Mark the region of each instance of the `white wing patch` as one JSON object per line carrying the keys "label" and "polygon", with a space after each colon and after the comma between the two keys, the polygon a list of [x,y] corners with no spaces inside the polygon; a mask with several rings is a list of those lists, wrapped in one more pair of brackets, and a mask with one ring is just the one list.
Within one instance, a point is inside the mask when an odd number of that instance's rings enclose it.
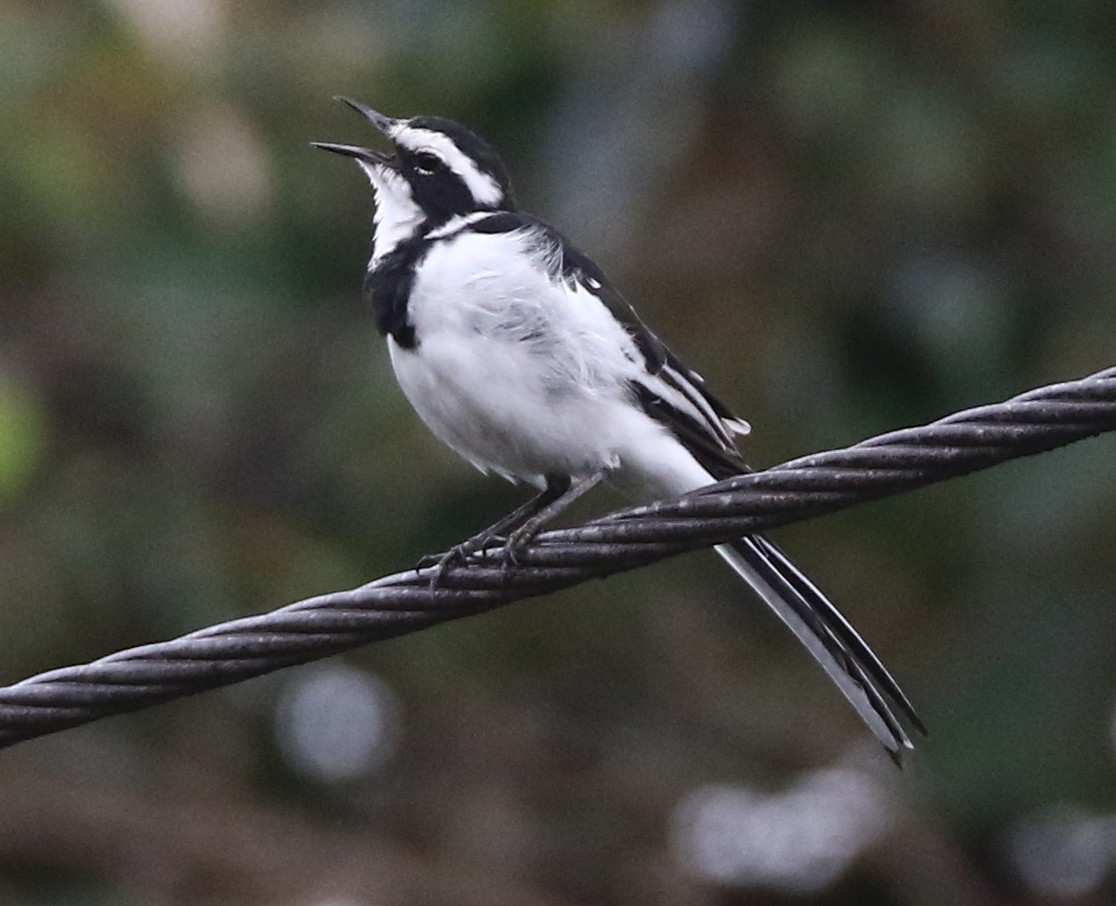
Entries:
{"label": "white wing patch", "polygon": [[[678,487],[681,474],[687,488],[706,483],[710,476],[671,434],[670,420],[683,427],[682,434],[707,438],[710,444],[734,452],[730,427],[684,367],[667,365],[651,375],[634,337],[587,281],[563,272],[561,248],[544,229],[531,224],[504,233],[474,232],[468,216],[448,222],[424,259],[413,288],[408,311],[420,341],[416,350],[393,354],[397,376],[409,400],[438,437],[478,467],[533,481],[549,473],[585,474],[623,462],[663,491]],[[667,424],[633,404],[633,388],[639,386],[663,402]]]}
{"label": "white wing patch", "polygon": [[[672,383],[679,383],[679,387],[699,410],[705,414],[707,419],[720,425],[729,435],[746,436],[751,433],[751,425],[745,420],[735,417],[727,418],[718,416],[697,384],[704,385],[705,381],[700,373],[687,369],[685,375],[668,364],[662,369],[669,377]],[[727,446],[732,446],[731,437],[724,436]]]}
{"label": "white wing patch", "polygon": [[[700,375],[682,366],[678,368],[667,362],[654,374],[642,369],[632,378],[682,416],[690,420],[726,451],[736,452],[733,436],[745,436],[752,430],[747,422],[737,418],[724,418],[718,413],[701,387],[705,381]],[[536,235],[540,248],[540,261],[554,280],[566,289],[572,302],[582,296],[591,301],[592,313],[607,319],[610,327],[623,333],[626,339],[624,354],[633,361],[644,363],[634,341],[595,293],[603,287],[598,279],[585,275],[575,280],[563,279],[563,252],[561,243]]]}

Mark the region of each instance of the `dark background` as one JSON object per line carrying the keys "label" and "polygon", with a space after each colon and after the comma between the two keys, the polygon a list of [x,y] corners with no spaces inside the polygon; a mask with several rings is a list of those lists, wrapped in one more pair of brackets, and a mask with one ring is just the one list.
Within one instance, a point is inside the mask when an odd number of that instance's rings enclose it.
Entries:
{"label": "dark background", "polygon": [[[372,142],[371,129],[329,97],[348,94],[391,114],[440,113],[473,125],[505,152],[524,207],[551,220],[595,257],[651,324],[755,427],[745,453],[762,466],[1108,367],[1116,358],[1116,8],[1105,0],[829,2],[797,0],[234,2],[227,0],[1,1],[0,29],[0,682],[396,572],[474,531],[521,501],[523,491],[480,476],[432,440],[401,397],[359,291],[370,235],[370,192],[352,164],[311,150],[310,140]],[[706,553],[0,753],[0,902],[17,906],[137,904],[939,904],[1104,902],[1115,893],[1116,495],[1113,439],[1107,438],[776,533],[778,540],[856,623],[913,697],[933,733],[900,774],[807,656]],[[619,503],[603,491],[583,512]]]}

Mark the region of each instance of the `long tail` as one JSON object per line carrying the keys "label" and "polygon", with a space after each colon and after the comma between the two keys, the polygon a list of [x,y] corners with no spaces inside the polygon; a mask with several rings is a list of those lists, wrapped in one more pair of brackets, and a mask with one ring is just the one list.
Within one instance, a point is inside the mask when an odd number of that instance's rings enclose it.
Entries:
{"label": "long tail", "polygon": [[914,747],[902,723],[904,719],[921,734],[927,734],[925,726],[894,679],[855,630],[818,588],[797,569],[775,545],[760,536],[749,537],[717,546],[717,553],[754,589],[813,655],[886,749],[896,763],[900,765],[902,752]]}

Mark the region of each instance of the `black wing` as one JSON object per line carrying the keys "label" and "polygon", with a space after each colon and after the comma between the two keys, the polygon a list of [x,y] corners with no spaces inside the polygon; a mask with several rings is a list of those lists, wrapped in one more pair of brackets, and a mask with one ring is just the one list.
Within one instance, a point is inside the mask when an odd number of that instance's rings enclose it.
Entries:
{"label": "black wing", "polygon": [[[538,237],[555,269],[555,278],[578,284],[598,297],[631,336],[643,360],[642,374],[630,382],[632,397],[647,414],[665,426],[717,481],[749,470],[734,445],[733,434],[747,434],[748,424],[733,416],[728,407],[706,389],[702,376],[686,367],[658,337],[650,331],[623,297],[613,288],[599,267],[552,227],[526,214],[500,211],[469,226],[481,232],[505,232],[529,230]],[[760,536],[751,536],[728,544],[744,572],[745,577],[799,637],[895,758],[911,745],[898,714],[924,734],[925,728],[901,689],[868,646],[826,596],[771,543]]]}
{"label": "black wing", "polygon": [[518,212],[501,211],[469,225],[470,230],[487,233],[529,231],[544,245],[549,260],[554,262],[555,278],[580,286],[600,299],[631,337],[643,360],[643,374],[632,380],[629,388],[633,398],[646,413],[669,429],[703,467],[719,480],[748,470],[734,444],[733,435],[748,433],[748,423],[735,417],[724,403],[707,390],[701,376],[684,365],[677,357],[642,321],[628,302],[612,286],[600,268],[554,228],[532,216]]}

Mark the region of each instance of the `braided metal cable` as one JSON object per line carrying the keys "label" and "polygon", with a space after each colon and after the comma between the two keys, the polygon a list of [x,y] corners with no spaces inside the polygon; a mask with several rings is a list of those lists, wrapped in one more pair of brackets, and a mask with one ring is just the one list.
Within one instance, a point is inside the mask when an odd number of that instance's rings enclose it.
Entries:
{"label": "braided metal cable", "polygon": [[509,563],[498,548],[446,569],[436,587],[431,587],[432,570],[411,570],[374,581],[353,590],[321,595],[260,615],[215,625],[172,640],[120,651],[90,663],[49,671],[0,689],[0,747],[84,723],[217,687],[389,638],[644,565],[673,555],[909,490],[1064,445],[1116,429],[1116,367],[1083,379],[1042,387],[1001,403],[963,411],[921,427],[891,432],[845,448],[809,456],[722,482],[673,500],[627,509],[578,527],[542,533]]}

